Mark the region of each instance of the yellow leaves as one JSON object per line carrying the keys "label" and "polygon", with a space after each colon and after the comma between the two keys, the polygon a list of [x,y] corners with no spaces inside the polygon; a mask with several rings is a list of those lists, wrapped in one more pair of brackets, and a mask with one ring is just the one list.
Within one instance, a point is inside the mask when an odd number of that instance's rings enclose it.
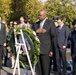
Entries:
{"label": "yellow leaves", "polygon": [[9,15],[11,12],[11,8],[10,7],[11,1],[9,0],[1,0],[0,3],[1,4],[0,7],[1,10],[0,11],[1,12],[0,15],[4,18],[2,19],[7,20],[7,17],[9,17]]}
{"label": "yellow leaves", "polygon": [[42,8],[43,10],[43,6],[42,3],[38,0],[29,0],[27,4],[25,5],[26,13],[30,18],[32,21],[33,22],[37,20],[38,13]]}
{"label": "yellow leaves", "polygon": [[[19,19],[19,17],[23,15],[23,16],[27,15],[31,20],[31,22],[33,22],[37,21],[38,17],[36,16],[38,16],[38,12],[42,9],[45,9],[47,12],[48,18],[52,19],[53,17],[62,16],[63,16],[66,21],[66,24],[71,25],[71,23],[69,23],[73,20],[72,19],[76,18],[75,14],[76,16],[76,4],[74,5],[71,4],[71,0],[46,0],[48,1],[44,4],[41,3],[41,0],[15,0],[15,3],[14,0],[0,0],[0,14],[3,18],[5,20],[9,20],[9,16],[10,18],[11,16],[11,21],[12,19],[15,20]],[[11,13],[14,14],[10,16]],[[12,4],[12,8],[11,6]]]}
{"label": "yellow leaves", "polygon": [[76,16],[76,9],[75,11],[76,7],[76,3],[75,5],[71,5],[71,2],[73,1],[69,0],[47,0],[47,2],[45,4],[45,9],[46,9],[48,13],[47,14],[50,19],[54,18],[53,17],[61,16],[65,19],[63,20],[67,20],[65,22],[70,28],[71,26],[72,21],[75,17],[76,18],[75,14]]}

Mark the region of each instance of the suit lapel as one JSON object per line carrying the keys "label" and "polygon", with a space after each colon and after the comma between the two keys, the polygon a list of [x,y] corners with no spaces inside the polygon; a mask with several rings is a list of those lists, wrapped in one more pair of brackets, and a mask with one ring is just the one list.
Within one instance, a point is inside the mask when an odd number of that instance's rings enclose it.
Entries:
{"label": "suit lapel", "polygon": [[58,32],[56,33],[61,34],[64,32],[65,26],[64,24],[60,30],[58,26],[57,29]]}
{"label": "suit lapel", "polygon": [[65,28],[65,25],[63,25],[61,29],[62,32]]}
{"label": "suit lapel", "polygon": [[40,21],[39,21],[35,24],[35,28],[36,30],[40,28]]}
{"label": "suit lapel", "polygon": [[47,18],[43,26],[44,30],[46,27],[48,22],[46,21],[48,20]]}
{"label": "suit lapel", "polygon": [[[44,23],[43,28],[46,29],[48,24],[48,19],[46,19],[46,21]],[[37,24],[37,29],[40,28],[40,20]]]}
{"label": "suit lapel", "polygon": [[40,28],[40,20],[38,23],[38,28]]}

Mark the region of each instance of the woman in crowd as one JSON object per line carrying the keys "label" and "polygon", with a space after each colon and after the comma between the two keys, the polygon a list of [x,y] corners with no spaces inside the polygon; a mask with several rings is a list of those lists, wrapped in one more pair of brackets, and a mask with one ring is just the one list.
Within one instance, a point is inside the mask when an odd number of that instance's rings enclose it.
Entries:
{"label": "woman in crowd", "polygon": [[[13,69],[15,65],[15,59],[14,54],[11,53],[11,66],[12,64],[11,69]],[[13,28],[16,28],[18,24],[17,25],[17,21],[14,21],[13,24]],[[13,53],[15,53],[15,49],[14,51],[15,48],[13,48]],[[13,39],[14,41],[14,38]]]}

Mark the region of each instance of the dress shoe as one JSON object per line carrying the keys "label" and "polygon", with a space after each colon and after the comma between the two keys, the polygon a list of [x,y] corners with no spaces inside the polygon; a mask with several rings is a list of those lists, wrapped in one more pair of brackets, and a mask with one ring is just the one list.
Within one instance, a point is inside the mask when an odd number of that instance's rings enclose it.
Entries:
{"label": "dress shoe", "polygon": [[62,75],[66,75],[66,71],[64,71],[63,70]]}
{"label": "dress shoe", "polygon": [[57,72],[56,75],[61,75],[61,72]]}

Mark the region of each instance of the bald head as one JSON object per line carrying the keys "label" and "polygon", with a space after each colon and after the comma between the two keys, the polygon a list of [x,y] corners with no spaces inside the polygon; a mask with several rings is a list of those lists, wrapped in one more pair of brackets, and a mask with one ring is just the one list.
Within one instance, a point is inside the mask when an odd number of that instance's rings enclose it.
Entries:
{"label": "bald head", "polygon": [[45,10],[41,10],[39,13],[39,20],[41,20],[41,21],[45,19],[46,17],[46,11]]}

